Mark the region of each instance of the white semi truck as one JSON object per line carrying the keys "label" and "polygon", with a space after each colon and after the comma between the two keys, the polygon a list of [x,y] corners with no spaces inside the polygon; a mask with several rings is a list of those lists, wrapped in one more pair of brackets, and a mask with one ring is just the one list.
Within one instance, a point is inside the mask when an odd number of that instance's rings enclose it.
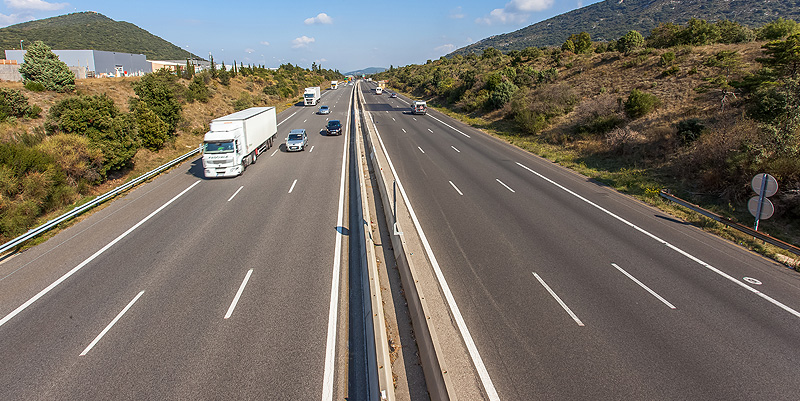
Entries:
{"label": "white semi truck", "polygon": [[425,101],[414,101],[412,105],[412,113],[416,115],[416,114],[420,114],[422,115],[426,114],[427,110],[427,106]]}
{"label": "white semi truck", "polygon": [[333,90],[336,90],[338,87],[338,81],[334,80],[332,81],[331,82],[331,87],[329,87]]}
{"label": "white semi truck", "polygon": [[378,85],[375,89],[375,93],[378,95],[381,95],[382,93],[382,88],[379,86]]}
{"label": "white semi truck", "polygon": [[303,94],[304,100],[304,106],[312,106],[316,105],[320,98],[321,94],[320,87],[309,87],[305,88],[304,95]]}
{"label": "white semi truck", "polygon": [[272,146],[277,136],[276,112],[274,107],[253,107],[211,121],[209,130],[205,135],[202,161],[205,178],[238,176],[243,173],[248,165],[256,163],[257,158],[265,151]]}

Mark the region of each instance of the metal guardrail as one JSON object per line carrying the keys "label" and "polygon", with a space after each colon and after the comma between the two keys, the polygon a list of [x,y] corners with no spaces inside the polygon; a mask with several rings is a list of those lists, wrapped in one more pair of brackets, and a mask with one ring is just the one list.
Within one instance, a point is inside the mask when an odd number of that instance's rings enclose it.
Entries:
{"label": "metal guardrail", "polygon": [[98,197],[93,200],[70,211],[40,226],[30,230],[24,234],[0,246],[0,255],[47,231],[62,223],[75,217],[117,195],[145,181],[167,169],[175,165],[200,152],[201,148],[199,147],[153,170]]}
{"label": "metal guardrail", "polygon": [[660,196],[664,198],[696,212],[700,214],[746,234],[754,237],[800,256],[800,249],[798,247],[757,231],[749,227],[742,225],[727,218],[716,214],[675,196],[662,189]]}

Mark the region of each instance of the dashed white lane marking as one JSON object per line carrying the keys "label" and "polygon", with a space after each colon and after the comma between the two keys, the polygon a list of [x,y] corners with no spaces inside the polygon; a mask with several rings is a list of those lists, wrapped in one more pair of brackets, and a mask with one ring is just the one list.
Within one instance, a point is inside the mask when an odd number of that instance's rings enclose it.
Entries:
{"label": "dashed white lane marking", "polygon": [[453,146],[450,147],[456,151],[456,152],[460,153],[462,152]]}
{"label": "dashed white lane marking", "polygon": [[85,356],[102,338],[121,318],[133,305],[143,294],[146,291],[142,291],[137,294],[117,316],[109,323],[106,327],[86,348],[79,356]]}
{"label": "dashed white lane marking", "polygon": [[314,148],[314,146],[312,146],[309,151],[309,153],[313,152]]}
{"label": "dashed white lane marking", "polygon": [[616,264],[612,263],[612,266],[624,274],[630,279],[647,291],[671,309],[676,309],[676,307],[641,282],[633,276],[624,270]]}
{"label": "dashed white lane marking", "polygon": [[306,119],[303,121],[304,123],[308,121],[308,119]]}
{"label": "dashed white lane marking", "polygon": [[413,121],[417,121],[418,120],[414,117],[411,117],[415,120]]}
{"label": "dashed white lane marking", "polygon": [[691,260],[710,270],[726,279],[731,281],[745,289],[752,292],[776,306],[788,312],[796,317],[800,318],[800,312],[740,281],[726,273],[690,254],[658,237],[615,214],[556,182],[518,162],[516,164],[570,194],[634,229],[677,252]]}
{"label": "dashed white lane marking", "polygon": [[228,200],[229,203],[243,188],[243,186],[240,186],[235,192]]}
{"label": "dashed white lane marking", "polygon": [[401,128],[404,133],[407,133],[405,129]]}
{"label": "dashed white lane marking", "polygon": [[430,129],[427,130],[432,133],[434,132]]}
{"label": "dashed white lane marking", "polygon": [[293,189],[294,189],[296,184],[298,180],[296,179],[295,179],[292,184],[288,192],[288,193],[292,193]]}
{"label": "dashed white lane marking", "polygon": [[280,149],[276,149],[270,156],[271,157],[275,155],[279,150]]}
{"label": "dashed white lane marking", "polygon": [[533,274],[540,283],[550,294],[561,306],[573,319],[579,326],[585,326],[578,317],[573,312],[561,299],[546,283],[537,273],[533,272]]}
{"label": "dashed white lane marking", "polygon": [[165,208],[190,190],[202,181],[198,180],[180,193],[123,233],[78,265],[24,303],[11,312],[2,319],[0,319],[0,327],[50,291],[114,245]]}
{"label": "dashed white lane marking", "polygon": [[393,117],[392,116],[393,121],[395,121],[397,120]]}
{"label": "dashed white lane marking", "polygon": [[252,274],[253,269],[249,269],[235,296],[224,317],[224,319],[229,319],[231,316],[243,292],[245,287],[249,280]]}
{"label": "dashed white lane marking", "polygon": [[515,193],[515,191],[507,185],[500,180],[498,179],[495,180],[511,192],[514,193]]}
{"label": "dashed white lane marking", "polygon": [[425,153],[423,149],[422,148],[418,146],[418,149],[424,154]]}
{"label": "dashed white lane marking", "polygon": [[459,195],[463,196],[463,194],[455,184],[451,181],[449,181],[450,185],[457,191]]}

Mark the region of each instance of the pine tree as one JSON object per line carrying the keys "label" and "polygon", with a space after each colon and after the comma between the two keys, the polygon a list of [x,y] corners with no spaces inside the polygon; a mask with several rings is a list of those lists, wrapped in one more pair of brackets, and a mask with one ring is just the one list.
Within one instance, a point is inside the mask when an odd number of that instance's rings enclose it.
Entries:
{"label": "pine tree", "polygon": [[20,66],[19,71],[26,83],[31,82],[35,82],[41,84],[47,90],[63,92],[72,92],[75,88],[75,75],[70,71],[68,66],[63,62],[51,51],[50,47],[41,41],[35,41],[28,48],[24,56],[24,63]]}
{"label": "pine tree", "polygon": [[215,78],[217,77],[217,73],[216,68],[213,57],[214,56],[210,55],[210,69],[212,77]]}

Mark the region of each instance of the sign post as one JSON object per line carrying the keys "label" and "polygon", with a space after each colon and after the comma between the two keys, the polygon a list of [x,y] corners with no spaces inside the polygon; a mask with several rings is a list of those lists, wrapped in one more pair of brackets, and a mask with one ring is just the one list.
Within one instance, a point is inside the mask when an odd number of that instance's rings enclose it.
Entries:
{"label": "sign post", "polygon": [[751,187],[757,195],[750,198],[748,202],[748,208],[750,212],[755,218],[754,230],[758,231],[759,223],[761,219],[768,219],[774,214],[774,206],[768,198],[776,193],[778,189],[778,184],[775,178],[767,173],[758,174],[751,180]]}

